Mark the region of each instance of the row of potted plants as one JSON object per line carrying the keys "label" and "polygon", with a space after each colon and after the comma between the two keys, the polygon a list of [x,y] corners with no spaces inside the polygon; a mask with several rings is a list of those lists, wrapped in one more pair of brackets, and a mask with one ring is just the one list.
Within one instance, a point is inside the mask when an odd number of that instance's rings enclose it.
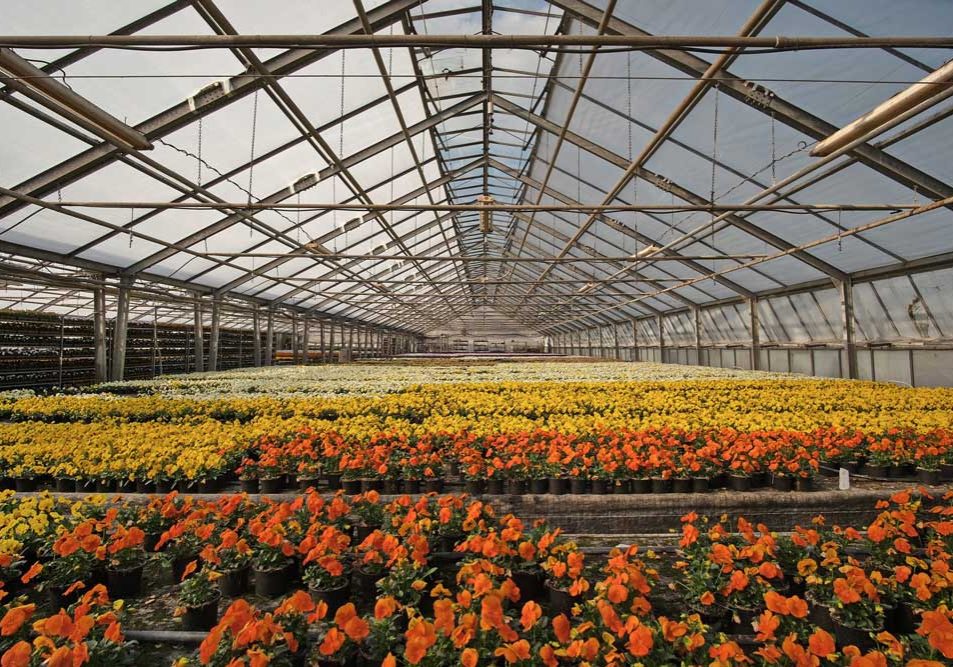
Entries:
{"label": "row of potted plants", "polygon": [[[497,517],[490,505],[462,495],[403,497],[384,504],[375,492],[350,499],[340,494],[327,499],[311,491],[290,502],[254,502],[239,493],[210,502],[169,494],[142,506],[127,503],[90,505],[37,548],[35,561],[17,553],[4,565],[4,594],[17,595],[41,588],[56,590],[53,607],[83,605],[89,587],[105,568],[105,587],[112,597],[136,597],[135,571],[150,552],[171,560],[187,627],[211,628],[195,660],[205,665],[270,664],[372,665],[516,664],[666,665],[675,664],[901,664],[936,667],[953,658],[953,494],[934,499],[923,492],[895,493],[868,527],[827,526],[822,517],[783,536],[741,519],[731,523],[686,514],[671,574],[659,574],[667,562],[634,546],[613,550],[605,560],[594,559],[541,522],[530,525],[511,515]],[[8,603],[0,629],[24,626],[24,598]],[[269,613],[247,604],[251,571],[256,594],[285,600]],[[33,664],[13,661],[27,649],[7,644],[2,664]],[[222,597],[237,597],[220,616]],[[754,644],[741,642],[735,635],[754,636]]]}
{"label": "row of potted plants", "polygon": [[810,490],[812,478],[823,468],[832,472],[843,466],[876,477],[886,477],[896,467],[901,476],[919,475],[921,483],[934,484],[953,475],[953,436],[949,431],[913,432],[894,429],[878,435],[840,429],[820,429],[814,432],[778,431],[739,432],[732,429],[689,431],[664,428],[640,431],[605,431],[588,436],[540,431],[481,437],[468,432],[410,437],[397,433],[380,433],[362,441],[346,437],[333,430],[305,429],[259,439],[237,471],[247,491],[278,492],[290,485],[317,486],[323,479],[331,489],[343,488],[350,494],[373,489],[387,493],[440,491],[444,481],[462,478],[469,493],[593,493],[698,492],[715,485],[729,485],[738,491],[772,482],[778,490]]}

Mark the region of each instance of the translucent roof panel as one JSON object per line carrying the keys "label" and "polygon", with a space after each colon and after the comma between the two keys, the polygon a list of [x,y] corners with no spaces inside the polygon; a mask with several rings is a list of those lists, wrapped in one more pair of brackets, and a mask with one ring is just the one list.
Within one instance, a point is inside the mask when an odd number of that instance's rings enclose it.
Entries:
{"label": "translucent roof panel", "polygon": [[[487,309],[545,331],[598,326],[597,339],[610,348],[631,319],[666,314],[666,337],[674,344],[693,343],[691,309],[699,307],[711,344],[727,344],[745,336],[747,299],[759,296],[762,334],[766,344],[832,343],[840,340],[840,299],[831,282],[854,278],[859,341],[945,340],[953,334],[945,294],[953,245],[949,206],[905,216],[911,208],[953,195],[951,102],[946,99],[873,137],[857,150],[826,162],[810,153],[817,142],[950,60],[950,48],[740,49],[714,83],[698,80],[722,49],[477,48],[450,40],[436,45],[299,49],[255,46],[250,53],[266,64],[283,63],[276,77],[261,77],[242,48],[13,48],[91,104],[149,135],[153,150],[124,152],[104,144],[68,112],[50,110],[19,92],[0,90],[0,186],[0,252],[110,276],[131,275],[157,289],[209,292],[313,315],[349,317],[423,332]],[[66,0],[43,0],[6,9],[4,33],[16,35],[170,35],[362,33],[355,3],[291,0],[272,6],[245,0],[215,0],[223,21],[197,4],[134,0],[104,12]],[[466,5],[450,0],[361,0],[377,35],[585,35],[597,39],[607,1],[503,0]],[[865,2],[786,2],[768,12],[756,34],[845,38],[860,35],[916,37],[953,34],[953,11],[943,2],[872,0]],[[650,0],[615,3],[609,32],[659,35],[737,35],[764,5],[756,0]],[[18,292],[11,284],[0,302],[63,314],[88,308],[88,294],[74,303],[66,288]],[[522,210],[461,211],[484,196]],[[653,323],[638,325],[649,341]]]}

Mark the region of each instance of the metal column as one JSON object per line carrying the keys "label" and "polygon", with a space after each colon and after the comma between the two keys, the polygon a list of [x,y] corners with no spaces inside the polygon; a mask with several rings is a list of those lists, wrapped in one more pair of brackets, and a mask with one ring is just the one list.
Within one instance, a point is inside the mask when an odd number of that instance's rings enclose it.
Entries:
{"label": "metal column", "polygon": [[274,311],[269,308],[267,312],[266,334],[265,347],[265,355],[264,366],[272,366],[274,357]]}
{"label": "metal column", "polygon": [[120,281],[117,304],[117,310],[114,329],[112,364],[110,379],[115,381],[124,379],[126,348],[128,329],[129,301],[129,286],[131,281],[124,277]]}
{"label": "metal column", "polygon": [[95,352],[94,361],[96,382],[105,382],[108,378],[108,366],[106,336],[105,292],[103,288],[94,288],[94,320],[93,324]]}
{"label": "metal column", "polygon": [[660,313],[656,318],[657,319],[658,335],[659,359],[659,363],[664,363],[664,354],[665,350],[663,317]]}
{"label": "metal column", "polygon": [[310,353],[309,355],[310,339],[309,320],[306,316],[303,320],[302,343],[302,363],[306,365],[310,363]]}
{"label": "metal column", "polygon": [[196,301],[194,307],[194,354],[195,360],[194,364],[196,373],[204,371],[204,341],[203,322],[202,303],[198,294],[195,295]]}
{"label": "metal column", "polygon": [[702,350],[701,335],[700,312],[700,308],[697,307],[693,308],[694,328],[694,340],[696,355],[696,365],[702,365]]}
{"label": "metal column", "polygon": [[640,361],[640,354],[638,340],[639,339],[638,332],[638,320],[633,318],[632,322],[633,344],[633,354],[632,361]]}
{"label": "metal column", "polygon": [[261,331],[260,314],[258,307],[255,307],[252,314],[253,338],[253,362],[255,367],[262,367]]}
{"label": "metal column", "polygon": [[839,283],[841,306],[842,338],[843,349],[847,359],[847,377],[851,379],[857,379],[859,374],[857,352],[855,340],[854,321],[853,292],[852,280],[848,279]]}
{"label": "metal column", "polygon": [[295,366],[299,363],[298,352],[298,323],[297,316],[294,314],[291,315],[291,322],[290,345],[292,356],[292,362]]}
{"label": "metal column", "polygon": [[209,359],[208,366],[210,372],[218,371],[220,330],[221,312],[221,304],[218,299],[214,299],[212,303],[212,311],[209,350]]}
{"label": "metal column", "polygon": [[748,300],[750,319],[751,355],[750,366],[752,370],[760,370],[760,332],[758,303],[757,299],[752,298]]}

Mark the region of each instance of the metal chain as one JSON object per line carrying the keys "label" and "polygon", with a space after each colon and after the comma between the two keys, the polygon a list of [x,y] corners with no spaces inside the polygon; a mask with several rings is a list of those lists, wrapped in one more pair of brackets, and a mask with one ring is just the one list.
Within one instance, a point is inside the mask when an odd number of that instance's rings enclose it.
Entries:
{"label": "metal chain", "polygon": [[842,211],[838,209],[838,243],[837,241],[838,248],[838,252],[841,252],[843,249],[842,244],[843,236],[843,227],[841,221],[842,215]]}
{"label": "metal chain", "polygon": [[[253,198],[253,182],[255,151],[257,124],[258,102],[258,97],[259,91],[256,90],[253,97],[253,108],[251,134],[249,168],[248,186],[247,191],[248,203],[250,204]],[[249,239],[253,236],[254,230],[253,226],[249,223]]]}
{"label": "metal chain", "polygon": [[197,178],[196,182],[200,187],[202,184],[202,166],[203,168],[202,160],[203,118],[201,115],[198,120],[197,137]]}

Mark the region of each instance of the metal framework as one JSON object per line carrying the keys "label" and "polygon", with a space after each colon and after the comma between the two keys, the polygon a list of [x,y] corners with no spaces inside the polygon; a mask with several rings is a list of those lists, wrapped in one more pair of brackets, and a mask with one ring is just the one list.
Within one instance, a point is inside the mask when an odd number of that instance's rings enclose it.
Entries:
{"label": "metal framework", "polygon": [[[220,327],[268,331],[254,358],[272,359],[274,332],[291,333],[294,349],[325,345],[325,328],[343,347],[352,339],[409,350],[429,332],[486,309],[548,339],[549,350],[582,349],[579,332],[606,331],[603,348],[638,358],[641,338],[653,336],[660,356],[674,345],[681,325],[697,362],[706,344],[746,340],[753,368],[777,341],[841,345],[848,376],[858,376],[857,346],[916,340],[942,344],[953,338],[953,309],[912,277],[953,268],[953,188],[949,166],[953,87],[941,81],[930,98],[823,158],[810,157],[810,148],[880,102],[940,68],[953,51],[953,10],[897,11],[904,37],[863,33],[864,2],[822,10],[807,0],[765,0],[750,13],[704,6],[689,18],[677,7],[646,7],[631,0],[485,0],[454,8],[433,8],[427,0],[329,2],[327,16],[269,17],[260,3],[231,3],[227,13],[212,0],[174,0],[142,16],[92,17],[64,2],[63,24],[39,26],[27,6],[13,11],[0,38],[0,119],[6,119],[0,158],[0,304],[8,308],[93,316],[98,331],[107,312],[121,324],[146,320],[194,327],[199,347],[203,326],[210,326],[213,370]],[[711,34],[654,34],[679,23],[714,26]],[[892,332],[862,318],[873,306],[886,313]],[[112,348],[111,373],[122,375],[122,337]],[[777,299],[799,300],[786,315]],[[142,97],[133,100],[120,89],[127,84]],[[97,348],[97,368],[108,364]]]}

